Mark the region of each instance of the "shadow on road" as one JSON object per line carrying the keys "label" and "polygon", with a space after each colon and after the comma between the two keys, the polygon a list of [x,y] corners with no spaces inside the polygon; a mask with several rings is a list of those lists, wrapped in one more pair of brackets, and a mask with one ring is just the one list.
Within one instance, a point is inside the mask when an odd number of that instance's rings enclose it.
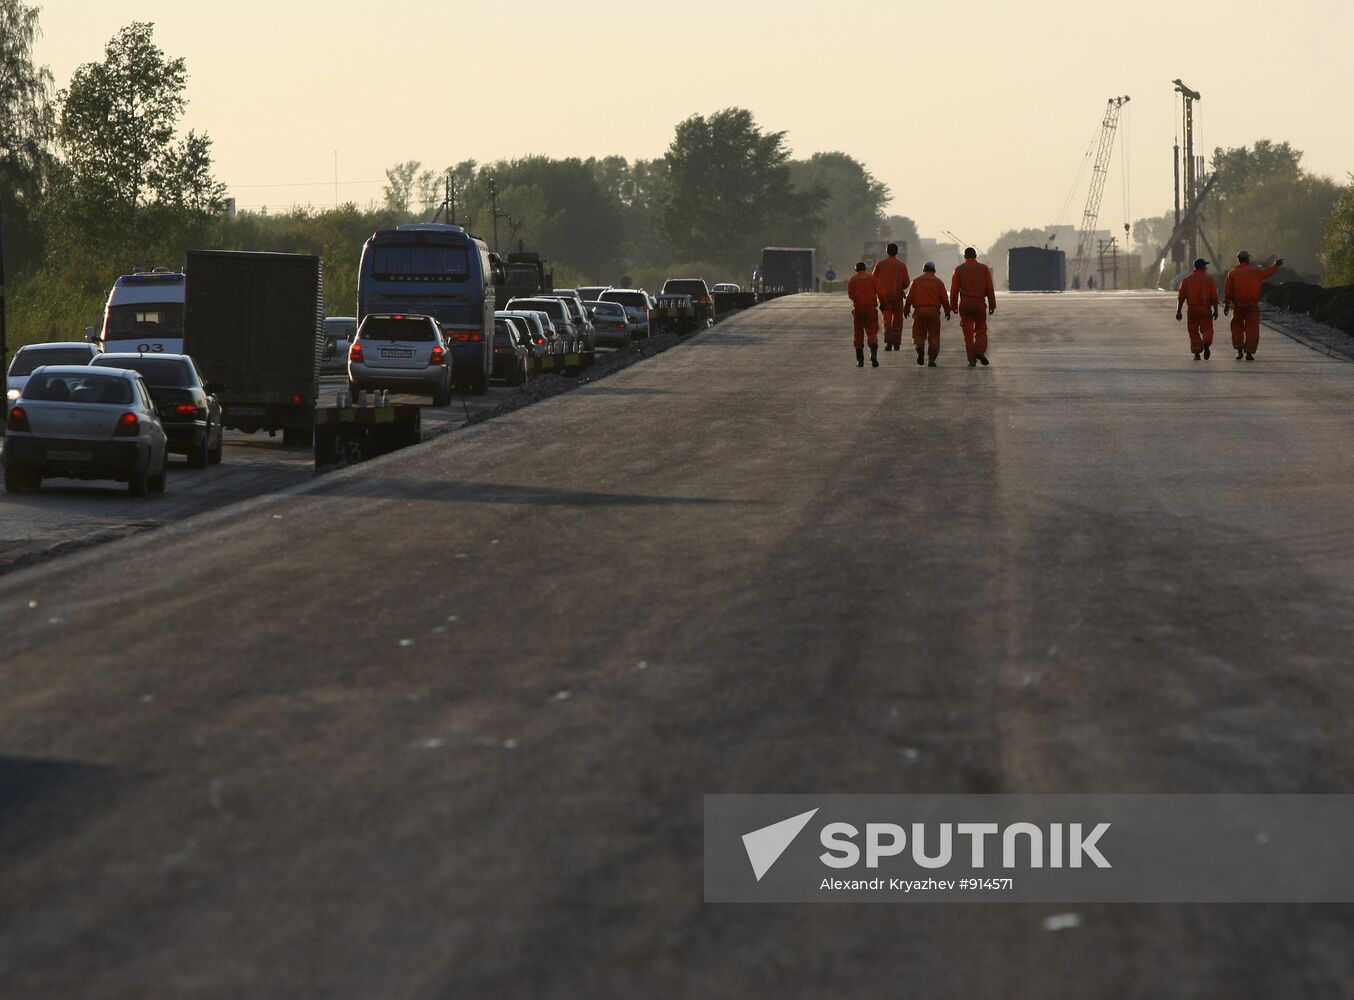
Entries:
{"label": "shadow on road", "polygon": [[87,818],[91,810],[90,801],[102,793],[111,794],[112,787],[121,782],[118,772],[106,767],[56,760],[0,756],[0,834],[8,834],[35,809],[49,805],[60,812],[64,802],[74,817]]}
{"label": "shadow on road", "polygon": [[325,493],[351,498],[438,501],[456,503],[491,503],[530,506],[572,506],[577,507],[754,505],[763,502],[721,498],[681,497],[562,490],[548,487],[483,483],[452,483],[437,481],[383,478],[379,479],[357,479],[334,483]]}

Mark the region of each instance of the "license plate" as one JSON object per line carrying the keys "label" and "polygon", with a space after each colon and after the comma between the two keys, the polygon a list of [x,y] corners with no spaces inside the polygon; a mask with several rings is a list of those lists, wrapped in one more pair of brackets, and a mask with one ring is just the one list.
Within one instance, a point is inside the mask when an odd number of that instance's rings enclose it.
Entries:
{"label": "license plate", "polygon": [[381,349],[380,354],[382,358],[403,359],[409,359],[413,358],[414,354],[413,350],[399,349]]}
{"label": "license plate", "polygon": [[93,458],[92,452],[84,451],[73,451],[49,450],[46,457],[49,461],[92,462]]}
{"label": "license plate", "polygon": [[230,414],[236,416],[263,416],[266,409],[262,406],[240,405],[229,406]]}

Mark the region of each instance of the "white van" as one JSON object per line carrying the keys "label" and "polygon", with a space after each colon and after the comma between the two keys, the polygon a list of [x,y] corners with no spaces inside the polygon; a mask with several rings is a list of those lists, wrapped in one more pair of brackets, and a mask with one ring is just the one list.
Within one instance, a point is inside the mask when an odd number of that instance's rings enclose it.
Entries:
{"label": "white van", "polygon": [[104,353],[183,354],[183,339],[185,274],[164,268],[157,268],[152,271],[138,271],[118,278],[109,295],[102,328],[97,337],[100,348]]}

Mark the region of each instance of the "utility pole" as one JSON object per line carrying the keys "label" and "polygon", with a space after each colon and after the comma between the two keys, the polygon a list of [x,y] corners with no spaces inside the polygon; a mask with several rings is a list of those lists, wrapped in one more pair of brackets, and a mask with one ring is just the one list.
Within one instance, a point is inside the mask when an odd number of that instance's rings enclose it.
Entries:
{"label": "utility pole", "polygon": [[[1198,236],[1197,211],[1192,212],[1198,197],[1199,162],[1194,153],[1193,106],[1195,101],[1201,100],[1201,94],[1190,88],[1178,78],[1173,81],[1176,91],[1181,94],[1182,108],[1182,135],[1184,143],[1183,158],[1177,153],[1178,164],[1183,163],[1183,178],[1179,178],[1179,167],[1177,167],[1177,204],[1183,203],[1186,218],[1192,219],[1185,226],[1182,235],[1188,244],[1188,256],[1181,258],[1181,263],[1198,258]],[[1179,209],[1177,209],[1177,225],[1180,221]]]}

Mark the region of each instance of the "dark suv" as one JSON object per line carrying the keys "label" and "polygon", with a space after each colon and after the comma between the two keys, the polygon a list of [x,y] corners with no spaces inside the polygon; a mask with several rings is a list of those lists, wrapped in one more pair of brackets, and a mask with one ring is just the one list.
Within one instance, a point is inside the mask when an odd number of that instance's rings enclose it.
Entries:
{"label": "dark suv", "polygon": [[688,295],[695,311],[697,329],[713,323],[716,317],[714,300],[704,279],[696,278],[686,278],[682,279],[667,279],[660,294],[669,295]]}

